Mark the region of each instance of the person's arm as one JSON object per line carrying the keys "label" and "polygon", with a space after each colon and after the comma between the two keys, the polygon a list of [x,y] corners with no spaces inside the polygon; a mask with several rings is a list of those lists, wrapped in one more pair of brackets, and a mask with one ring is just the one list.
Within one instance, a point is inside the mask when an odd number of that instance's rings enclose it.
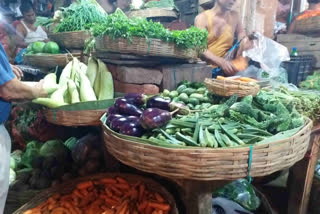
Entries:
{"label": "person's arm", "polygon": [[[205,50],[201,55],[201,59],[205,61],[210,64],[213,64],[219,66],[223,70],[226,75],[230,76],[234,75],[237,71],[236,69],[231,62],[228,61],[223,58],[217,56],[212,53],[208,50]],[[195,26],[200,29],[204,29],[207,30],[207,22],[206,17],[202,14],[201,14],[197,16],[195,20]]]}
{"label": "person's arm", "polygon": [[234,19],[237,20],[236,30],[236,34],[238,41],[239,41],[245,37],[247,36],[242,23],[241,20],[241,19],[238,13],[234,13]]}
{"label": "person's arm", "polygon": [[17,46],[23,48],[29,47],[28,46],[29,44],[25,42],[24,43],[24,39],[27,33],[26,30],[22,24],[18,24],[16,29],[17,35]]}
{"label": "person's arm", "polygon": [[26,100],[31,100],[40,97],[46,97],[47,93],[43,87],[43,81],[40,81],[35,87],[31,87],[21,82],[16,78],[13,79],[0,86],[0,98],[7,101]]}

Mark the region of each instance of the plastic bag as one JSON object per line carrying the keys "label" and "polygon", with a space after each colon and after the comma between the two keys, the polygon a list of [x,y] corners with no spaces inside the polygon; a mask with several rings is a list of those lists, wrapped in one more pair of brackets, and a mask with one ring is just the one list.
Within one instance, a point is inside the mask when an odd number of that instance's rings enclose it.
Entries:
{"label": "plastic bag", "polygon": [[282,62],[290,60],[288,49],[284,46],[266,37],[259,33],[255,33],[255,37],[258,39],[253,40],[254,44],[253,48],[243,52],[243,56],[251,59],[254,61],[259,63],[261,68],[254,68],[250,66],[244,71],[237,74],[243,76],[247,76],[255,71],[257,72],[255,76],[249,76],[252,77],[261,77],[263,72],[268,72],[268,79],[278,78],[280,76],[285,82],[285,78],[286,72],[281,66]]}
{"label": "plastic bag", "polygon": [[239,179],[223,187],[214,193],[214,197],[223,197],[233,201],[237,203],[247,210],[253,211],[259,208],[260,204],[260,200],[256,195],[252,185],[245,179]]}

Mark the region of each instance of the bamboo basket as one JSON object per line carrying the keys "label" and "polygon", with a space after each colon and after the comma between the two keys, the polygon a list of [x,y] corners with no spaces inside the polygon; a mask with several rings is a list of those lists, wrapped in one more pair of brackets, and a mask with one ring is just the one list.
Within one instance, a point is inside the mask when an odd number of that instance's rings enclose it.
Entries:
{"label": "bamboo basket", "polygon": [[178,18],[178,14],[176,10],[172,10],[160,8],[147,8],[149,9],[137,10],[129,11],[128,13],[128,17],[132,18],[133,17],[142,17],[146,18],[161,17],[166,17],[176,19]]}
{"label": "bamboo basket", "polygon": [[[217,149],[193,147],[179,148],[167,148],[153,145],[141,142],[139,138],[135,141],[129,140],[122,138],[111,130],[104,124],[102,123],[105,146],[112,155],[120,161],[125,164],[146,172],[158,174],[165,177],[181,179],[201,180],[205,181],[214,180],[232,180],[246,177],[248,174],[250,147],[221,148]],[[308,119],[306,125],[297,133],[293,136],[289,138],[270,143],[258,144],[253,146],[250,176],[257,177],[269,175],[277,171],[290,167],[303,158],[308,148],[312,126],[312,121]]]}
{"label": "bamboo basket", "polygon": [[69,126],[99,126],[100,124],[100,120],[101,116],[107,111],[105,109],[93,110],[68,111],[62,110],[46,109],[45,111],[44,109],[44,114],[48,122],[58,125]]}
{"label": "bamboo basket", "polygon": [[239,96],[240,97],[244,97],[250,95],[251,95],[255,96],[260,90],[260,86],[257,84],[253,82],[244,82],[232,80],[227,80],[229,79],[222,80],[212,79],[206,78],[205,81],[204,81],[209,92],[221,96],[229,97],[235,94]]}
{"label": "bamboo basket", "polygon": [[309,34],[312,33],[316,33],[320,32],[320,16],[313,16],[315,17],[310,17],[305,19],[297,20],[296,27],[295,26],[295,31],[298,33],[305,33]]}
{"label": "bamboo basket", "polygon": [[43,68],[54,68],[57,66],[64,67],[66,66],[68,62],[72,61],[72,56],[75,57],[77,57],[80,61],[81,55],[80,53],[75,53],[73,54],[44,54],[38,55],[34,54],[30,55],[25,55],[23,56],[25,64],[27,64],[31,66]]}
{"label": "bamboo basket", "polygon": [[150,56],[169,57],[183,59],[196,59],[198,56],[197,50],[193,49],[186,49],[188,50],[178,48],[174,43],[164,42],[159,39],[148,39],[137,37],[133,37],[131,42],[127,39],[122,38],[118,38],[114,40],[107,36],[102,37],[96,37],[96,47],[97,51],[106,51],[120,53],[125,53]]}
{"label": "bamboo basket", "polygon": [[171,210],[170,214],[178,214],[178,210],[174,199],[172,195],[162,186],[158,183],[148,178],[140,176],[128,174],[116,173],[107,173],[101,174],[93,175],[86,177],[75,179],[69,182],[67,182],[53,188],[51,188],[42,192],[36,196],[12,214],[22,214],[29,209],[33,208],[40,204],[44,202],[50,197],[57,193],[64,194],[71,193],[78,183],[85,181],[98,179],[105,178],[114,178],[118,176],[126,179],[130,184],[134,184],[140,181],[144,182],[149,190],[157,192],[163,196],[168,202],[171,206]]}
{"label": "bamboo basket", "polygon": [[22,206],[26,203],[30,201],[30,199],[34,197],[42,191],[38,190],[32,190],[18,191],[14,191],[9,189],[5,207],[4,214],[11,214]]}
{"label": "bamboo basket", "polygon": [[83,49],[85,44],[86,40],[90,39],[91,36],[89,32],[85,31],[74,31],[72,32],[66,32],[49,34],[49,38],[53,41],[57,42],[59,45],[59,46],[63,47],[67,49]]}

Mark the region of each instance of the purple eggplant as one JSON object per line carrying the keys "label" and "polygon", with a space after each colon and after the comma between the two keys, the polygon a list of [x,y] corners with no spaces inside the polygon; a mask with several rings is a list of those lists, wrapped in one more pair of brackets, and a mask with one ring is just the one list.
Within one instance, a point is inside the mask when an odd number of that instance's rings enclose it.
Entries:
{"label": "purple eggplant", "polygon": [[139,93],[129,93],[124,96],[125,99],[129,100],[129,103],[132,104],[136,105],[137,106],[141,106],[145,104],[147,97],[146,95]]}
{"label": "purple eggplant", "polygon": [[167,111],[157,108],[149,108],[144,111],[140,118],[140,123],[144,129],[153,129],[161,127],[168,123],[171,119],[171,113]]}
{"label": "purple eggplant", "polygon": [[126,117],[129,123],[130,122],[135,123],[139,123],[139,117],[135,116],[130,116]]}
{"label": "purple eggplant", "polygon": [[122,98],[118,98],[115,102],[115,106],[118,110],[120,114],[132,116],[138,116],[138,117],[142,114],[142,110],[135,106],[135,105],[128,103],[126,99]]}
{"label": "purple eggplant", "polygon": [[108,114],[107,120],[106,121],[106,125],[108,125],[109,126],[114,119],[119,118],[125,118],[125,116],[117,114]]}
{"label": "purple eggplant", "polygon": [[127,118],[123,117],[121,118],[117,118],[113,119],[110,125],[110,127],[113,131],[118,132],[120,131],[121,126],[128,122]]}
{"label": "purple eggplant", "polygon": [[162,98],[164,97],[155,96],[148,99],[147,104],[147,108],[158,108],[163,110],[170,111],[170,103],[171,101],[167,99]]}
{"label": "purple eggplant", "polygon": [[126,135],[138,137],[141,137],[143,135],[144,131],[144,130],[141,126],[140,124],[134,123],[125,123],[120,129],[120,133]]}
{"label": "purple eggplant", "polygon": [[116,109],[114,105],[113,105],[111,106],[107,109],[108,115],[113,114],[119,114],[119,112],[117,108]]}

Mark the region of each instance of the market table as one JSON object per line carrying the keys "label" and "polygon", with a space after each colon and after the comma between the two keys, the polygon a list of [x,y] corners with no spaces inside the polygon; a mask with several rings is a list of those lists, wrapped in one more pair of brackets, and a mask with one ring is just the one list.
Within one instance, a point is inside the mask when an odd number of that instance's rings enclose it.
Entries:
{"label": "market table", "polygon": [[288,209],[288,214],[306,214],[307,212],[310,195],[313,180],[315,169],[319,155],[320,126],[320,125],[314,127],[312,131],[309,149],[304,159],[303,159],[297,163],[290,169],[290,173],[288,183],[289,198]]}

